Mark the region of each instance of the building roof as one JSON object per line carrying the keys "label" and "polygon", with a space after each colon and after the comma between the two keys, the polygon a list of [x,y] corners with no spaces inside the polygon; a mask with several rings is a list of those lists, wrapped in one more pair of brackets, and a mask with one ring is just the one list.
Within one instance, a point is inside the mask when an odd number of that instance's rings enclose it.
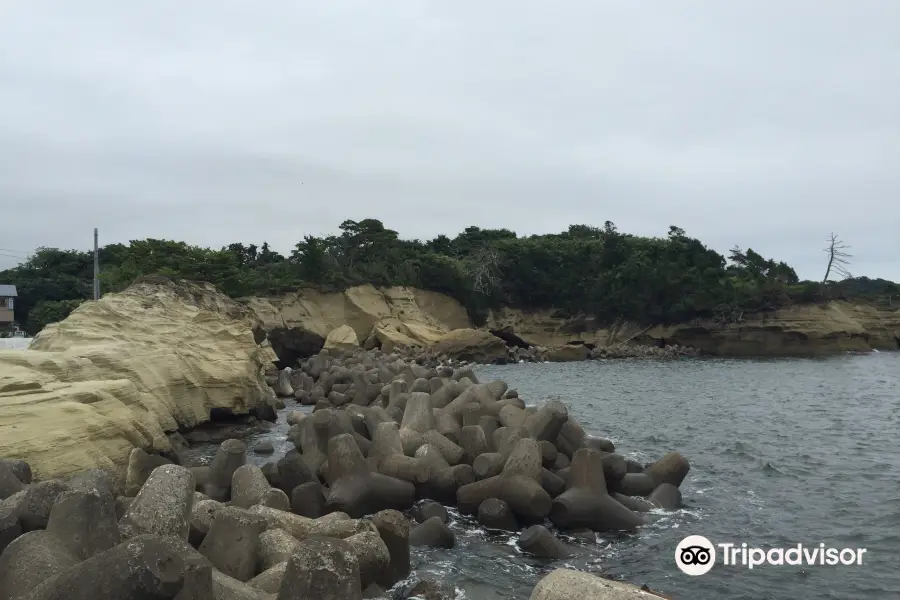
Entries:
{"label": "building roof", "polygon": [[0,284],[0,297],[17,297],[17,293],[16,286],[10,285]]}

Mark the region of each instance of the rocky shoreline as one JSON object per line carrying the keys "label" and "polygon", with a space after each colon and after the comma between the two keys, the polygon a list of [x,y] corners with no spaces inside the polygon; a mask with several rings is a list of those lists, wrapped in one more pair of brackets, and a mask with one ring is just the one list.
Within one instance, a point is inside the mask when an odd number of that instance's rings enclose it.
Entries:
{"label": "rocky shoreline", "polygon": [[[291,412],[288,437],[295,449],[260,468],[247,460],[248,446],[238,438],[223,441],[209,466],[191,466],[177,448],[165,457],[136,448],[130,453],[124,482],[97,468],[67,478],[33,482],[27,462],[8,459],[0,461],[0,600],[158,598],[230,600],[272,600],[385,598],[441,600],[454,598],[454,582],[410,579],[410,546],[453,546],[454,534],[447,526],[447,505],[475,518],[487,529],[517,532],[520,551],[551,561],[565,559],[572,551],[555,532],[576,536],[608,531],[632,531],[646,522],[645,513],[653,509],[675,509],[681,505],[680,485],[690,469],[687,460],[675,451],[646,466],[623,458],[610,440],[589,436],[559,400],[531,408],[503,381],[480,382],[470,367],[440,365],[440,357],[360,350],[344,353],[324,352],[301,362],[297,368],[267,374],[275,392],[315,406],[312,413]],[[531,600],[647,598],[648,590],[585,573],[558,568],[535,586]]]}

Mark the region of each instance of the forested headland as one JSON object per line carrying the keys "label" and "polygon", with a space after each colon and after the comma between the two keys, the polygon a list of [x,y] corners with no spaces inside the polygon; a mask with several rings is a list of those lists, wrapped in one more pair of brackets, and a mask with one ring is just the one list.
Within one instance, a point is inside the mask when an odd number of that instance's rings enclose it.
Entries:
{"label": "forested headland", "polygon": [[[376,219],[342,222],[338,235],[302,238],[287,257],[274,251],[265,243],[259,246],[237,242],[216,250],[177,241],[149,239],[106,245],[99,250],[102,292],[120,291],[141,276],[156,274],[210,282],[232,297],[275,295],[305,287],[338,290],[360,284],[412,286],[448,294],[464,304],[475,322],[483,321],[490,307],[555,308],[560,317],[586,314],[611,323],[620,319],[649,324],[683,322],[706,317],[725,323],[738,320],[743,313],[772,310],[794,303],[818,302],[837,298],[884,303],[900,291],[899,285],[881,279],[847,278],[839,282],[800,281],[792,266],[750,249],[732,248],[727,258],[673,225],[663,237],[647,237],[620,232],[611,221],[600,227],[575,224],[562,233],[521,237],[511,230],[470,227],[452,238],[442,234],[429,241],[404,240]],[[17,267],[0,272],[0,283],[16,284],[19,296],[15,308],[17,322],[33,335],[50,322],[61,320],[92,294],[93,252],[39,247],[29,259]]]}

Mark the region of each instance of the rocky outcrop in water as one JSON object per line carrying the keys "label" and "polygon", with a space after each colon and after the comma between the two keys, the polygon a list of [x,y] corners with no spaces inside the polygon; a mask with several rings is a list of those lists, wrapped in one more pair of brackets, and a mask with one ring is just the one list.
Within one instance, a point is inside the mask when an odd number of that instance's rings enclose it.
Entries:
{"label": "rocky outcrop in water", "polygon": [[[182,466],[134,447],[129,456],[125,487],[101,470],[86,471],[69,478],[34,480],[28,464],[18,460],[0,460],[0,600],[158,598],[291,600],[311,597],[340,600],[380,597],[393,585],[397,597],[453,598],[452,587],[432,581],[402,582],[410,573],[410,546],[454,547],[456,538],[438,502],[454,506],[489,526],[520,532],[517,544],[523,551],[548,561],[563,560],[572,551],[559,534],[591,531],[630,531],[644,523],[643,506],[674,508],[680,501],[679,487],[690,468],[685,458],[674,452],[646,467],[622,457],[609,440],[588,435],[561,401],[530,407],[503,381],[480,381],[471,368],[421,364],[395,353],[359,350],[344,354],[322,353],[302,362],[298,368],[271,374],[280,392],[299,393],[316,404],[312,413],[292,413],[288,437],[294,448],[278,460],[260,468],[248,462],[248,446],[238,439],[225,440],[208,466]],[[532,598],[631,598],[639,588],[572,572],[555,572],[535,588]]]}

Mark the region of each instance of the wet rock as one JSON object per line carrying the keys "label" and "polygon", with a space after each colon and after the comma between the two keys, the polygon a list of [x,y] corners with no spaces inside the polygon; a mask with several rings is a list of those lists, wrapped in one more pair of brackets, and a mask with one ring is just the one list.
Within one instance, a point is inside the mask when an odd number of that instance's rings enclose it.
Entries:
{"label": "wet rock", "polygon": [[656,487],[655,481],[648,473],[627,473],[622,479],[614,483],[614,490],[627,496],[648,496]]}
{"label": "wet rock", "polygon": [[479,523],[489,529],[503,530],[508,531],[518,531],[520,527],[518,521],[506,502],[495,498],[490,498],[483,501],[479,506],[477,516]]}
{"label": "wet rock", "polygon": [[571,553],[567,547],[542,525],[533,525],[522,532],[519,537],[517,543],[518,547],[528,553],[541,558],[560,559],[569,557]]}
{"label": "wet rock", "polygon": [[270,441],[266,440],[258,443],[253,447],[253,453],[262,455],[274,453],[274,444]]}
{"label": "wet rock", "polygon": [[654,491],[647,497],[647,501],[651,504],[659,508],[672,510],[680,508],[682,504],[682,495],[678,487],[669,483],[662,483],[654,489]]}
{"label": "wet rock", "polygon": [[687,475],[690,469],[689,463],[684,456],[676,452],[671,452],[649,466],[644,470],[644,474],[648,475],[656,485],[667,483],[679,487]]}
{"label": "wet rock", "polygon": [[429,500],[424,500],[416,505],[413,509],[412,514],[415,520],[419,523],[424,522],[433,517],[439,518],[442,522],[446,524],[448,520],[448,513],[445,507],[439,503]]}
{"label": "wet rock", "polygon": [[417,582],[410,587],[403,596],[404,600],[411,600],[415,599],[422,600],[453,600],[455,597],[455,592],[448,586],[435,581],[431,579],[426,579]]}
{"label": "wet rock", "polygon": [[617,501],[635,512],[648,512],[657,507],[656,506],[644,498],[632,496],[626,496],[617,492],[610,495]]}
{"label": "wet rock", "polygon": [[455,535],[439,517],[433,517],[411,529],[409,536],[410,545],[415,547],[424,546],[446,548],[453,548],[455,545]]}
{"label": "wet rock", "polygon": [[569,488],[553,500],[550,518],[554,525],[562,529],[588,528],[595,531],[622,530],[633,530],[644,522],[639,515],[618,502],[607,493],[602,454],[595,449],[580,449],[574,454],[569,480]]}

